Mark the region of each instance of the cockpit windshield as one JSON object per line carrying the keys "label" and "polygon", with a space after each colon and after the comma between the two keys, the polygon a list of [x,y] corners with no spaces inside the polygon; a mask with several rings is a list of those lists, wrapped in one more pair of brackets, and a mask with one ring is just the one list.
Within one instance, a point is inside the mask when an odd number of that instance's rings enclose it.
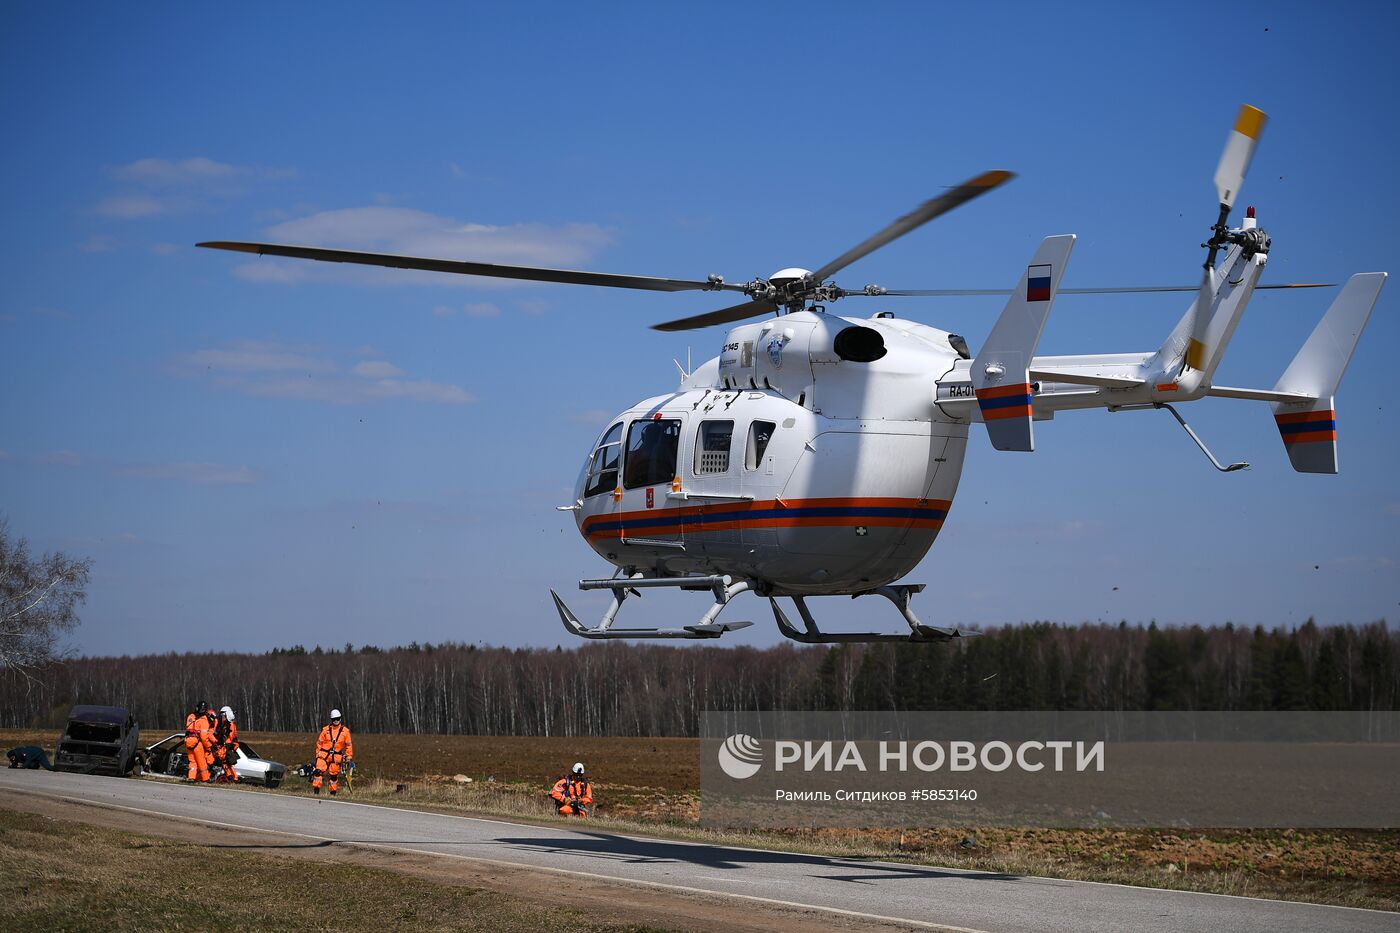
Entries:
{"label": "cockpit windshield", "polygon": [[605,492],[612,492],[617,486],[623,424],[619,423],[612,426],[606,433],[593,453],[589,465],[589,469],[584,491],[584,497],[590,497]]}
{"label": "cockpit windshield", "polygon": [[629,488],[669,484],[676,475],[677,461],[681,424],[680,419],[653,419],[633,422],[628,431],[626,460],[624,474],[624,487]]}

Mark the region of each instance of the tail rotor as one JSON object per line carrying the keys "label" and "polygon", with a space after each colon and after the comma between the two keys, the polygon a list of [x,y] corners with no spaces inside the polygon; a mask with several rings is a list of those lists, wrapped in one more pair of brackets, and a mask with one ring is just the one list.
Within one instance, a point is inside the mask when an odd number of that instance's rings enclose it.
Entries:
{"label": "tail rotor", "polygon": [[1202,244],[1208,251],[1192,319],[1184,366],[1199,371],[1205,369],[1207,353],[1206,339],[1211,320],[1217,288],[1214,276],[1215,263],[1220,248],[1228,244],[1239,243],[1256,252],[1268,252],[1269,238],[1250,221],[1243,230],[1233,231],[1228,227],[1228,219],[1246,175],[1267,118],[1263,111],[1247,104],[1241,107],[1219,162],[1214,178],[1218,196],[1219,212],[1210,240]]}

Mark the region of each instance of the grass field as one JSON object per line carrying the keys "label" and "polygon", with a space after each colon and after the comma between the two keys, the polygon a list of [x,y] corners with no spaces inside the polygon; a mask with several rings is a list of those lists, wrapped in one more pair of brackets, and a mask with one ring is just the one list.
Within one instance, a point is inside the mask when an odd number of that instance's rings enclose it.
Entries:
{"label": "grass field", "polygon": [[[556,819],[543,794],[574,760],[584,760],[595,782],[596,818],[618,828],[742,845],[783,848],[854,857],[891,858],[997,871],[1311,901],[1400,910],[1400,831],[1238,830],[1195,831],[1011,829],[970,827],[897,831],[812,830],[721,835],[698,828],[698,742],[692,739],[552,738],[453,736],[361,735],[354,738],[358,766],[353,794],[357,799],[410,807],[511,815],[532,819]],[[313,736],[250,732],[244,737],[264,755],[292,766],[312,759]],[[51,749],[55,735],[0,730],[0,745],[39,744]],[[294,778],[274,793],[310,793],[304,782]],[[458,774],[473,778],[468,785],[452,780]]]}

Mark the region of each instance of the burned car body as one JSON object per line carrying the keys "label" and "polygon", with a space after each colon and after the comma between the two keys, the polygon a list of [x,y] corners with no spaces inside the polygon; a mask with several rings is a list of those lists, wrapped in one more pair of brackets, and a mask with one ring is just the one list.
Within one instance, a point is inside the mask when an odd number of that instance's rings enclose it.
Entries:
{"label": "burned car body", "polygon": [[[141,750],[140,755],[144,772],[156,777],[183,778],[188,775],[188,759],[184,741],[185,733],[174,733]],[[252,747],[240,739],[234,770],[240,781],[263,785],[269,788],[276,788],[285,777],[286,765],[259,757]]]}
{"label": "burned car body", "polygon": [[136,762],[139,736],[139,725],[126,707],[115,706],[75,705],[69,715],[69,720],[58,742],[54,764],[57,771],[123,776],[131,772]]}

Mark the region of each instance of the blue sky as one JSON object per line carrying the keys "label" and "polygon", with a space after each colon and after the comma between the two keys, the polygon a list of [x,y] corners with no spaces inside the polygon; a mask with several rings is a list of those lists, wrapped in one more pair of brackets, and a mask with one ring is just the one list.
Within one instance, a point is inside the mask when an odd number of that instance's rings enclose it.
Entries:
{"label": "blue sky", "polygon": [[[607,572],[560,512],[588,446],[611,413],[675,385],[673,357],[714,355],[724,330],[663,336],[647,325],[715,307],[715,297],[490,282],[302,264],[193,249],[199,239],[264,239],[688,278],[720,273],[732,281],[826,261],[945,186],[995,167],[1018,172],[1017,180],[858,263],[840,281],[900,288],[1009,287],[1043,235],[1080,234],[1065,285],[1194,283],[1215,204],[1211,175],[1239,103],[1252,102],[1271,116],[1243,195],[1275,239],[1266,281],[1327,280],[1391,268],[1398,241],[1396,7],[1389,4],[1161,5],[1012,5],[632,4],[338,6],[335,14],[289,5],[12,8],[0,44],[0,183],[7,222],[0,227],[0,506],[16,535],[95,560],[77,650],[92,653],[455,640],[542,646],[566,641],[546,594],[554,586],[586,617],[602,605],[573,582]],[[939,543],[910,580],[930,584],[915,606],[928,622],[992,624],[1036,619],[1281,624],[1393,619],[1400,604],[1399,430],[1389,377],[1400,336],[1394,288],[1383,294],[1338,397],[1342,475],[1293,474],[1264,404],[1211,399],[1187,407],[1188,417],[1223,459],[1250,459],[1252,471],[1217,476],[1165,413],[1070,413],[1037,428],[1037,453],[997,454],[975,428],[961,490]],[[1060,299],[1040,347],[1043,354],[1153,349],[1187,304],[1188,296]],[[1270,387],[1325,308],[1331,293],[1257,295],[1216,378],[1222,384]],[[1001,307],[996,299],[889,300],[890,310],[982,341]],[[678,624],[703,607],[649,596],[632,621]],[[730,609],[761,624],[740,637],[761,645],[778,639],[760,603]],[[900,624],[883,604],[865,609],[880,626]],[[862,604],[828,610],[851,621]]]}

